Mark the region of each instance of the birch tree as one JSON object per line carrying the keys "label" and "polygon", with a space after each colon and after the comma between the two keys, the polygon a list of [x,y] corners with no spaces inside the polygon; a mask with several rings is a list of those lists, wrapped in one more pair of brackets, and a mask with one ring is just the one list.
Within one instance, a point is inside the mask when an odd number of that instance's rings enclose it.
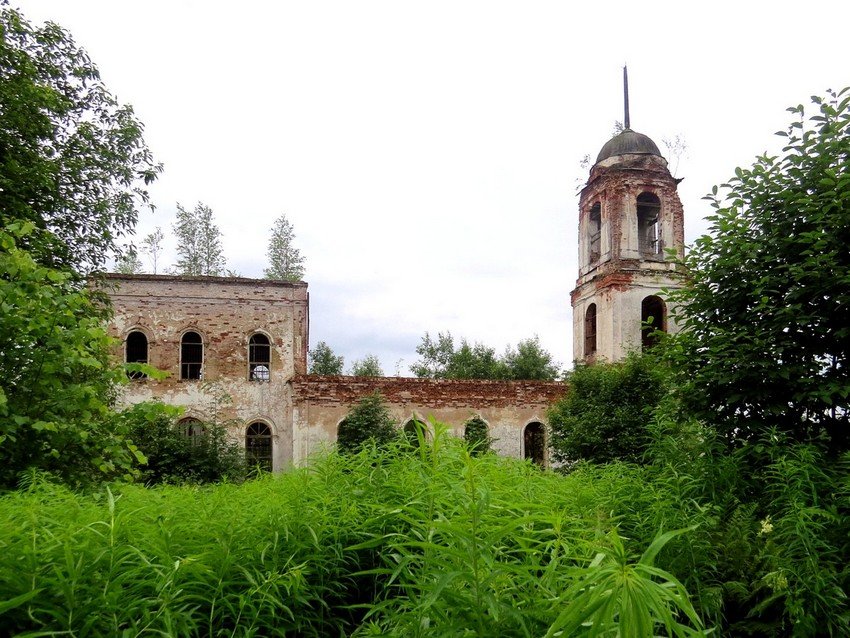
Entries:
{"label": "birch tree", "polygon": [[267,252],[268,266],[264,270],[265,278],[289,281],[301,281],[305,275],[304,258],[293,244],[295,236],[293,227],[284,214],[274,222],[272,229]]}
{"label": "birch tree", "polygon": [[213,212],[211,208],[199,202],[192,211],[184,208],[181,204],[177,203],[177,221],[172,225],[177,241],[178,263],[174,266],[177,274],[193,276],[221,276],[227,268],[221,244],[221,232],[213,220]]}

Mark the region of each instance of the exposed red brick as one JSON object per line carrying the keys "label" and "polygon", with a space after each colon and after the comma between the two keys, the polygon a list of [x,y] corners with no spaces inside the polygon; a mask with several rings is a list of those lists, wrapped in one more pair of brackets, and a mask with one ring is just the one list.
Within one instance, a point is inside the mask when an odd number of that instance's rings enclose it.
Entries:
{"label": "exposed red brick", "polygon": [[292,379],[293,400],[333,405],[352,405],[361,398],[377,391],[390,403],[410,403],[437,409],[449,407],[492,407],[548,405],[564,396],[568,386],[560,382],[521,381],[455,380],[441,380],[397,377],[381,378],[303,375]]}

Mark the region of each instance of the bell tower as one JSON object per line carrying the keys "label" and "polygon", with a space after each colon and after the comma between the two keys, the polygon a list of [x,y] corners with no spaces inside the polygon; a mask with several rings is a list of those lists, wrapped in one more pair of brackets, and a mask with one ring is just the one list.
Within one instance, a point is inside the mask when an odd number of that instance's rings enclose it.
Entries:
{"label": "bell tower", "polygon": [[588,180],[580,195],[578,256],[579,276],[571,297],[573,314],[574,359],[585,362],[621,360],[629,352],[649,346],[658,338],[654,331],[676,332],[662,290],[680,287],[679,272],[666,253],[671,248],[682,258],[684,249],[683,208],[677,193],[678,180],[673,178],[656,144],[648,137],[630,129],[627,70],[624,66],[624,129],[603,146],[590,172]]}

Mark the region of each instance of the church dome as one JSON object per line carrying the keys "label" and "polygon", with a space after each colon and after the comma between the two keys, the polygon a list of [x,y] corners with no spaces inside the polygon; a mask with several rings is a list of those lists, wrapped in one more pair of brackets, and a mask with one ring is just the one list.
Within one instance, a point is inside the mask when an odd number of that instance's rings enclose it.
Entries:
{"label": "church dome", "polygon": [[644,154],[662,156],[656,144],[647,136],[627,128],[620,133],[608,141],[602,148],[596,160],[597,163],[614,156],[626,154]]}

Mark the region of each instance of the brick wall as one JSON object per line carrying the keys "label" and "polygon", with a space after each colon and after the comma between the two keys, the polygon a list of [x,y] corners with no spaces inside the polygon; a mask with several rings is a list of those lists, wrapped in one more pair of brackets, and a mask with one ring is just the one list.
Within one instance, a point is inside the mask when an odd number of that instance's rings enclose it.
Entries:
{"label": "brick wall", "polygon": [[[169,373],[165,381],[139,380],[128,383],[123,396],[126,403],[155,399],[184,407],[186,416],[227,423],[232,438],[243,443],[247,426],[259,420],[272,428],[274,469],[300,462],[336,440],[337,425],[360,398],[378,390],[383,395],[399,428],[412,418],[424,421],[432,418],[447,425],[455,436],[463,436],[465,421],[476,415],[486,421],[497,452],[521,458],[526,452],[523,437],[528,424],[545,424],[547,407],[564,394],[566,387],[562,383],[436,380],[392,378],[325,377],[305,374],[308,338],[308,301],[306,284],[234,278],[139,275],[108,275],[106,281],[115,312],[109,331],[122,342],[115,349],[115,357],[123,360],[127,334],[137,330],[148,336],[149,363]],[[181,336],[189,329],[202,335],[204,349],[203,380],[180,380]],[[268,336],[272,343],[269,382],[248,380],[248,340],[256,331]],[[221,397],[230,401],[215,406]]]}
{"label": "brick wall", "polygon": [[546,424],[546,412],[549,406],[565,394],[567,388],[563,383],[523,381],[516,382],[463,380],[438,380],[407,378],[369,378],[306,375],[293,378],[293,414],[297,457],[303,457],[334,442],[338,425],[360,398],[377,391],[383,395],[396,425],[400,428],[412,418],[424,421],[433,419],[448,426],[452,434],[461,438],[467,420],[478,415],[487,423],[494,449],[502,454],[522,458],[525,453],[523,437],[526,426],[532,423]]}
{"label": "brick wall", "polygon": [[[245,427],[256,420],[271,426],[275,442],[274,467],[281,467],[291,461],[291,378],[306,371],[308,316],[307,284],[238,278],[158,275],[107,275],[106,284],[115,311],[109,332],[122,341],[114,354],[123,361],[126,336],[134,330],[142,331],[148,338],[150,364],[167,372],[170,376],[164,381],[132,381],[125,390],[124,400],[130,403],[157,398],[171,404],[185,406],[187,416],[227,422],[233,439],[242,440]],[[189,330],[197,332],[203,339],[203,380],[180,380],[180,355],[182,335]],[[271,344],[270,379],[266,382],[250,381],[248,371],[248,342],[253,333],[266,334]],[[224,404],[215,406],[216,399],[226,399]]]}

